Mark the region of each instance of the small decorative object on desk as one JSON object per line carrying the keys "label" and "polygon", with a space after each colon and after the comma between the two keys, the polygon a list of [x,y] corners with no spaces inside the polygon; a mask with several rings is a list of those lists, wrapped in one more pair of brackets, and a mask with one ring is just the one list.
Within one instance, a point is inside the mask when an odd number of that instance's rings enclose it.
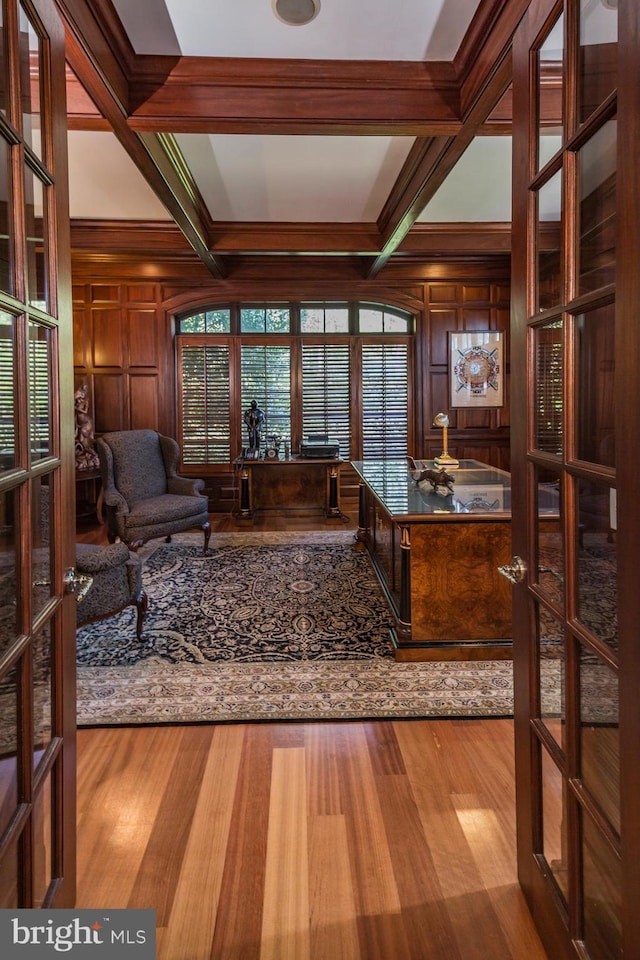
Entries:
{"label": "small decorative object on desk", "polygon": [[411,476],[417,484],[426,481],[431,485],[433,491],[437,494],[439,486],[445,488],[449,493],[453,493],[453,489],[452,485],[455,481],[455,476],[450,474],[442,467],[438,469],[428,468],[418,468],[413,458],[409,458],[411,462]]}
{"label": "small decorative object on desk", "polygon": [[279,451],[281,440],[280,435],[267,435],[265,454],[265,459],[279,459]]}

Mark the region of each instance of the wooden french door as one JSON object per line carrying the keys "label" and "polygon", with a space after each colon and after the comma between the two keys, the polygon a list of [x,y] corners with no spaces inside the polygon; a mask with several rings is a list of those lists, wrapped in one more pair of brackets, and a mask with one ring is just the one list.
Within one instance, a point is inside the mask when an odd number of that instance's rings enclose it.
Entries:
{"label": "wooden french door", "polygon": [[75,893],[75,602],[64,586],[74,571],[74,426],[64,42],[63,28],[51,0],[3,0],[1,8],[2,58],[0,81],[0,498],[0,908],[73,905]]}
{"label": "wooden french door", "polygon": [[[513,45],[514,186],[513,195],[512,445],[513,521],[513,581],[518,857],[520,879],[551,958],[580,957],[598,960],[640,957],[640,632],[640,584],[638,580],[640,421],[637,387],[640,364],[640,85],[637,68],[640,57],[638,0],[532,0]],[[556,501],[555,511],[544,510],[550,494]]]}

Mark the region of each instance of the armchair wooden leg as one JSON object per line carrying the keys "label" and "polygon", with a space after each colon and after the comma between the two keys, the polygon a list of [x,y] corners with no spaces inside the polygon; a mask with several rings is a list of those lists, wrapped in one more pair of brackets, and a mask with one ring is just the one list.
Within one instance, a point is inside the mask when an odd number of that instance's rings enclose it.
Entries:
{"label": "armchair wooden leg", "polygon": [[148,597],[145,591],[142,589],[136,598],[135,603],[137,609],[136,632],[137,637],[140,641],[144,639],[143,630],[143,623],[148,607]]}
{"label": "armchair wooden leg", "polygon": [[208,548],[211,532],[211,527],[209,521],[202,525],[202,529],[204,533],[204,543],[203,554],[206,555]]}

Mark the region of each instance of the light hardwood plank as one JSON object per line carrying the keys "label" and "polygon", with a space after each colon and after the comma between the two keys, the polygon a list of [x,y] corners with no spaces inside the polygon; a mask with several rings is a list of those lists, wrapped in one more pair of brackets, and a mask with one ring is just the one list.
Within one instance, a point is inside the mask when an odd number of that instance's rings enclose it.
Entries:
{"label": "light hardwood plank", "polygon": [[209,960],[218,910],[226,853],[245,732],[242,726],[224,726],[215,729],[202,778],[196,793],[197,801],[191,822],[184,858],[173,900],[173,906],[158,952],[158,960],[171,960],[182,955],[193,960]]}
{"label": "light hardwood plank", "polygon": [[344,817],[339,815],[329,816],[312,816],[309,826],[310,943],[312,960],[356,960],[360,955],[355,898],[351,880],[351,867],[348,855],[347,825]]}
{"label": "light hardwood plank", "polygon": [[80,803],[79,834],[87,840],[78,846],[78,907],[126,907],[142,860],[155,823],[180,740],[175,731],[161,728],[142,728],[117,731],[79,731],[79,744],[82,749],[83,738],[95,741],[94,749],[105,752],[111,762],[102,769],[106,772],[89,803],[85,794]]}
{"label": "light hardwood plank", "polygon": [[348,823],[349,849],[358,913],[367,916],[400,914],[401,904],[395,880],[391,852],[389,848],[375,779],[369,754],[365,724],[348,723],[348,744],[340,751],[339,762],[345,812]]}
{"label": "light hardwood plank", "polygon": [[269,812],[262,933],[261,960],[306,960],[310,959],[307,818],[307,804],[304,748],[288,748],[274,750],[272,764],[272,781]]}

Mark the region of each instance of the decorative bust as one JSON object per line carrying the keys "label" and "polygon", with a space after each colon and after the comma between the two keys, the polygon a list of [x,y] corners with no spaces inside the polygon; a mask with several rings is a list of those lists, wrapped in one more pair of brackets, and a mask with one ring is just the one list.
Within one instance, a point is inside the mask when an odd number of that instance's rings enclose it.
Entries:
{"label": "decorative bust", "polygon": [[99,459],[94,444],[94,436],[93,421],[89,414],[89,407],[88,388],[85,381],[74,393],[75,416],[75,463],[77,471],[86,471],[98,469],[99,465]]}

